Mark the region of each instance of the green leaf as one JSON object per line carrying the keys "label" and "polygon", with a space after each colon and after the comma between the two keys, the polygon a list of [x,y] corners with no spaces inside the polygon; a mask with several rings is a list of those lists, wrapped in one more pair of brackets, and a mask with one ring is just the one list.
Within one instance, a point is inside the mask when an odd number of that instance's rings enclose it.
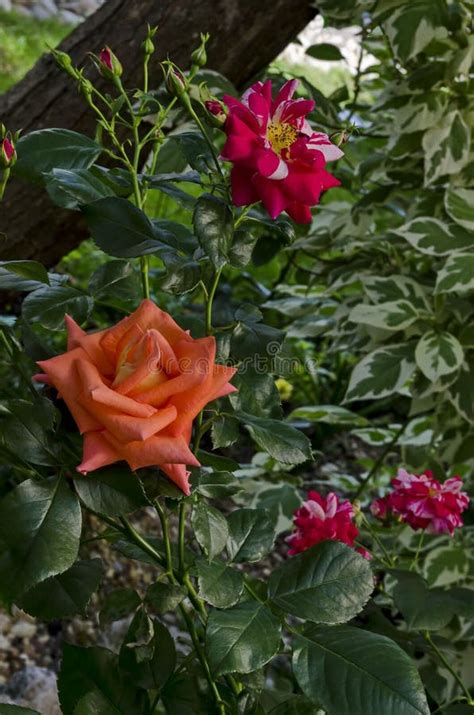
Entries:
{"label": "green leaf", "polygon": [[160,694],[167,715],[209,715],[209,701],[204,694],[200,693],[197,683],[197,678],[190,678],[189,672],[178,672],[171,677],[162,690]]}
{"label": "green leaf", "polygon": [[432,256],[439,256],[448,255],[455,251],[462,250],[468,248],[472,245],[472,238],[462,229],[455,224],[448,225],[435,218],[423,217],[418,217],[392,232],[400,236],[409,242],[414,248],[422,253]]}
{"label": "green leaf", "polygon": [[435,293],[445,293],[454,292],[459,294],[470,293],[474,288],[474,254],[468,253],[453,253],[446,261],[444,265],[438,273],[435,289]]}
{"label": "green leaf", "polygon": [[193,217],[193,225],[201,247],[217,269],[222,268],[228,260],[233,234],[233,222],[232,213],[224,201],[210,194],[203,194],[197,199]]}
{"label": "green leaf", "polygon": [[125,311],[132,310],[137,307],[141,294],[140,280],[137,273],[129,261],[119,260],[113,260],[104,264],[97,269],[92,276],[89,283],[89,291],[95,300]]}
{"label": "green leaf", "polygon": [[345,402],[357,399],[379,399],[400,391],[413,374],[415,367],[413,356],[414,350],[412,344],[389,345],[375,350],[363,358],[356,366],[352,372],[347,392],[345,398]]}
{"label": "green leaf", "polygon": [[349,626],[320,626],[312,625],[298,638],[293,657],[293,667],[296,678],[304,694],[321,705],[326,711],[335,715],[423,715],[429,715],[429,709],[416,665],[402,649],[387,637]]}
{"label": "green leaf", "polygon": [[38,323],[48,330],[60,330],[64,328],[64,317],[66,313],[73,317],[77,323],[81,324],[86,321],[93,307],[93,302],[90,297],[71,287],[65,286],[48,286],[34,291],[25,298],[22,307],[22,314],[29,323]]}
{"label": "green leaf", "polygon": [[92,237],[96,244],[106,253],[114,257],[127,258],[142,256],[159,251],[164,245],[158,238],[153,225],[144,212],[125,199],[117,197],[111,197],[98,200],[81,208]]}
{"label": "green leaf", "polygon": [[458,413],[466,420],[471,423],[474,423],[474,366],[471,362],[463,364],[456,380],[448,389],[448,398],[455,407]]}
{"label": "green leaf", "polygon": [[161,614],[175,610],[186,596],[186,590],[180,586],[158,581],[148,587],[145,599],[146,604],[150,605],[156,613]]}
{"label": "green leaf", "polygon": [[429,380],[435,382],[443,376],[451,373],[459,368],[463,361],[464,355],[463,349],[459,341],[451,334],[447,332],[443,332],[439,333],[432,330],[424,334],[418,343],[415,350],[415,356],[418,367]]}
{"label": "green leaf", "polygon": [[44,179],[48,193],[55,204],[61,207],[69,209],[78,209],[82,205],[91,203],[105,197],[114,196],[114,192],[111,187],[98,176],[88,169],[72,170],[55,168],[48,174],[44,175]]}
{"label": "green leaf", "polygon": [[100,559],[91,559],[75,562],[73,566],[63,573],[46,579],[28,591],[17,601],[17,605],[30,615],[43,620],[49,620],[67,618],[77,614],[85,614],[87,606],[93,593],[97,590],[103,576],[103,567]]}
{"label": "green leaf", "polygon": [[254,601],[249,601],[238,605],[228,610],[217,610],[210,613],[207,625],[206,638],[206,648],[210,665],[216,676],[234,672],[243,673],[250,673],[260,668],[272,658],[278,650],[280,642],[280,624],[273,614],[264,606]]}
{"label": "green leaf", "polygon": [[81,697],[74,709],[74,715],[120,715],[119,710],[113,705],[98,691],[91,691]]}
{"label": "green leaf", "polygon": [[418,94],[409,94],[402,98],[405,100],[402,105],[396,108],[393,115],[394,127],[397,133],[410,133],[428,129],[437,124],[441,119],[446,109],[447,103],[447,97],[441,94],[437,91],[431,91]]}
{"label": "green leaf", "polygon": [[374,587],[372,572],[368,561],[346,545],[336,541],[325,541],[288,560],[272,574],[269,583],[269,596],[274,603],[285,612],[303,619],[320,623],[333,624],[346,622],[359,613],[366,604]]}
{"label": "green leaf", "polygon": [[250,320],[240,320],[232,332],[231,341],[231,353],[235,358],[243,360],[256,355],[264,357],[271,362],[279,351],[284,338],[284,332],[271,326],[266,325],[256,320]]}
{"label": "green leaf", "polygon": [[220,561],[213,561],[209,563],[204,560],[199,560],[196,565],[198,575],[199,595],[213,607],[226,609],[236,604],[239,600],[242,594],[244,586],[244,581],[242,573],[236,571]]}
{"label": "green leaf", "polygon": [[141,603],[141,599],[135,590],[131,588],[119,588],[109,593],[104,602],[100,612],[100,623],[102,627],[127,616],[135,611]]}
{"label": "green leaf", "polygon": [[231,417],[220,415],[213,422],[211,432],[212,442],[214,449],[217,449],[230,446],[236,442],[239,436],[239,424],[237,420]]}
{"label": "green leaf", "polygon": [[410,277],[402,275],[396,275],[384,276],[372,275],[364,278],[363,285],[363,289],[367,296],[374,304],[407,300],[417,309],[429,309],[430,305],[428,298],[428,289]]}
{"label": "green leaf", "polygon": [[427,131],[423,136],[422,142],[425,155],[425,186],[430,185],[441,177],[453,174],[457,174],[462,170],[469,160],[470,144],[470,129],[459,111],[453,111],[446,114],[438,126]]}
{"label": "green leaf", "polygon": [[85,477],[75,477],[74,482],[77,492],[81,500],[89,510],[111,516],[123,516],[149,504],[140,482],[136,475],[132,473],[129,468],[115,465],[98,470]]}
{"label": "green leaf", "polygon": [[472,232],[474,229],[474,189],[470,189],[459,187],[455,187],[445,192],[445,208],[450,217],[458,224],[465,229]]}
{"label": "green leaf", "polygon": [[119,659],[120,668],[127,673],[134,684],[145,689],[161,689],[172,675],[176,666],[176,651],[174,641],[167,628],[156,619],[149,621],[152,627],[151,638],[147,643],[141,645],[142,627],[142,620],[148,617],[142,611],[138,611],[131,624],[121,648]]}
{"label": "green leaf", "polygon": [[301,505],[301,495],[295,486],[286,483],[282,483],[273,487],[263,489],[257,493],[252,505],[258,508],[264,509],[270,514],[274,521],[277,536],[282,532],[291,529],[294,511]]}
{"label": "green leaf", "polygon": [[243,423],[250,434],[259,447],[267,452],[275,459],[285,464],[298,464],[312,458],[311,444],[304,434],[292,426],[278,420],[255,417],[246,413],[235,413],[239,420]]}
{"label": "green leaf", "polygon": [[88,137],[73,131],[65,129],[44,129],[28,133],[21,137],[16,145],[18,157],[13,172],[21,178],[41,182],[44,174],[50,172],[55,168],[69,169],[73,170],[86,169],[93,164],[102,152],[102,147]]}
{"label": "green leaf", "polygon": [[5,404],[9,416],[4,421],[2,427],[2,436],[6,445],[15,454],[21,444],[20,458],[25,461],[46,466],[56,466],[58,462],[57,445],[54,440],[52,431],[56,415],[56,411],[52,403],[44,398],[40,398],[33,403],[22,400],[11,401]]}
{"label": "green leaf", "polygon": [[275,520],[265,509],[242,508],[234,511],[227,518],[229,533],[227,548],[231,560],[238,562],[251,562],[258,561],[272,549],[275,537]]}
{"label": "green leaf", "polygon": [[192,477],[192,484],[196,492],[207,498],[224,498],[237,493],[243,489],[241,483],[230,472],[222,471],[214,471],[210,473],[204,472],[196,477]]}
{"label": "green leaf", "polygon": [[252,256],[257,240],[257,235],[250,232],[246,227],[235,230],[231,247],[229,251],[229,263],[233,266],[239,268],[247,266],[251,260]]}
{"label": "green leaf", "polygon": [[129,678],[125,678],[119,669],[117,656],[109,650],[100,647],[86,648],[71,645],[65,641],[63,645],[62,660],[58,680],[59,698],[63,715],[76,715],[76,707],[81,700],[90,693],[96,696],[93,700],[107,703],[106,715],[115,711],[121,715],[134,715],[146,711],[148,700],[146,693],[136,688]]}
{"label": "green leaf", "polygon": [[292,411],[287,419],[292,420],[304,420],[313,423],[320,423],[339,426],[355,426],[362,427],[369,424],[367,419],[345,408],[335,405],[319,405],[315,406],[309,406],[299,407]]}
{"label": "green leaf", "polygon": [[193,507],[192,520],[192,524],[197,540],[208,556],[209,560],[211,560],[222,552],[226,544],[228,536],[228,527],[226,519],[217,509],[200,501]]}
{"label": "green leaf", "polygon": [[349,320],[352,322],[392,331],[404,330],[414,323],[419,317],[415,307],[407,301],[400,301],[381,303],[375,305],[363,304],[359,304],[352,309],[349,315]]}
{"label": "green leaf", "polygon": [[20,291],[29,290],[33,290],[39,287],[43,284],[49,285],[49,278],[46,270],[40,262],[33,261],[12,260],[14,261],[0,261],[0,290],[16,290]]}
{"label": "green leaf", "polygon": [[441,588],[429,589],[422,577],[415,573],[406,571],[397,571],[394,575],[398,582],[392,594],[396,605],[400,610],[406,621],[409,630],[439,630],[447,625],[454,615],[454,604]]}
{"label": "green leaf", "polygon": [[[190,167],[201,173],[209,173],[209,167],[213,165],[213,158],[209,148],[201,133],[188,131],[186,132],[181,132],[171,135],[166,143],[170,145],[172,154],[176,155],[180,152],[184,157],[184,165],[189,164]],[[160,160],[159,165],[162,166],[161,151],[160,152]]]}
{"label": "green leaf", "polygon": [[46,578],[62,573],[72,566],[77,556],[81,531],[81,510],[77,499],[63,478],[52,477],[41,481],[26,480],[5,496],[0,502],[0,594],[5,601],[12,601]]}
{"label": "green leaf", "polygon": [[443,0],[414,0],[408,4],[392,10],[383,24],[396,57],[405,62],[416,56],[425,49],[427,45],[435,39],[444,39],[449,35],[446,26],[446,9]]}
{"label": "green leaf", "polygon": [[312,45],[306,49],[306,54],[316,59],[326,61],[337,61],[344,60],[344,57],[338,47],[329,43],[320,43],[318,44]]}
{"label": "green leaf", "polygon": [[248,369],[243,373],[237,373],[232,380],[232,384],[237,388],[237,392],[229,396],[233,409],[237,412],[244,412],[256,417],[270,417],[279,419],[282,415],[281,403],[278,391],[273,378],[271,374],[260,374]]}
{"label": "green leaf", "polygon": [[29,708],[25,708],[20,706],[2,703],[0,703],[0,715],[39,715],[41,714],[37,711]]}

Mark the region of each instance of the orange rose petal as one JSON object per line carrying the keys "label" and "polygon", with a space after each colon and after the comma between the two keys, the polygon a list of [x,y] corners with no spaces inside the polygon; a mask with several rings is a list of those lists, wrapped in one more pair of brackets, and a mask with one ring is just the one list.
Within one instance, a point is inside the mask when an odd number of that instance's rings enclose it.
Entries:
{"label": "orange rose petal", "polygon": [[156,329],[152,328],[149,331],[154,337],[159,346],[161,353],[161,366],[167,374],[173,376],[179,374],[179,364],[176,355],[167,339]]}
{"label": "orange rose petal", "polygon": [[[140,417],[148,417],[156,413],[155,409],[149,405],[140,405],[135,400],[119,394],[115,391],[111,389],[102,381],[102,377],[97,369],[92,363],[77,360],[77,368],[80,374],[82,382],[82,397],[87,399],[89,396],[92,402],[107,406],[125,414]],[[95,409],[92,403],[88,408],[93,414]]]}
{"label": "orange rose petal", "polygon": [[132,416],[146,418],[156,413],[156,409],[150,405],[137,403],[136,401],[126,396],[120,395],[104,385],[93,388],[90,392],[91,397],[95,402],[108,406]]}
{"label": "orange rose petal", "polygon": [[131,417],[127,415],[114,413],[106,408],[107,412],[103,412],[100,417],[100,421],[104,426],[118,441],[127,443],[135,441],[144,441],[157,434],[175,420],[177,413],[175,407],[170,406],[156,412],[154,416],[143,418]]}
{"label": "orange rose petal", "polygon": [[66,327],[68,335],[67,348],[70,351],[77,347],[82,347],[87,353],[90,358],[103,374],[111,374],[114,366],[106,356],[100,346],[100,341],[102,336],[106,331],[100,331],[88,334],[82,330],[72,317],[66,314],[65,319]]}
{"label": "orange rose petal", "polygon": [[189,478],[190,473],[184,464],[161,464],[160,468],[184,493],[187,497],[190,493]]}
{"label": "orange rose petal", "polygon": [[187,464],[193,466],[199,466],[199,463],[191,451],[186,441],[182,436],[174,437],[162,435],[155,436],[143,441],[133,441],[126,444],[119,443],[110,433],[106,432],[104,436],[129,464],[133,470],[146,466],[166,464],[170,463],[183,464]]}
{"label": "orange rose petal", "polygon": [[84,435],[83,452],[83,458],[81,464],[76,468],[78,472],[85,475],[87,473],[121,460],[121,456],[108,441],[104,439],[102,432],[89,432]]}
{"label": "orange rose petal", "polygon": [[80,347],[71,351],[37,363],[46,374],[50,383],[57,389],[61,397],[66,403],[76,422],[81,433],[102,428],[99,422],[81,406],[78,399],[82,392],[83,388],[82,382],[76,368],[77,362],[90,364],[87,353]]}
{"label": "orange rose petal", "polygon": [[47,374],[45,373],[38,373],[34,375],[33,375],[32,379],[37,382],[49,384],[50,380]]}
{"label": "orange rose petal", "polygon": [[[121,379],[119,374],[111,387],[121,394],[127,395],[135,389],[139,389],[142,384],[151,380],[155,377],[157,382],[167,379],[165,375],[161,372],[160,362],[161,352],[158,344],[152,331],[148,331],[143,337],[141,342],[133,350],[134,354],[129,356],[130,361],[130,365],[124,365],[132,370]],[[136,359],[137,361],[136,367],[132,362]]]}
{"label": "orange rose petal", "polygon": [[79,347],[81,342],[81,338],[86,335],[85,331],[78,325],[72,317],[67,314],[66,313],[64,317],[67,333],[67,350],[70,351],[76,347]]}
{"label": "orange rose petal", "polygon": [[210,402],[218,397],[223,389],[228,390],[227,385],[229,377],[235,373],[236,369],[217,365],[213,365],[213,373],[206,381],[184,394],[179,394],[174,396],[170,399],[170,403],[176,407],[178,416],[169,429],[172,434],[177,435],[181,433],[184,427],[189,421],[194,419],[201,410]]}
{"label": "orange rose petal", "polygon": [[157,408],[164,404],[171,396],[185,391],[191,389],[202,381],[202,376],[190,373],[188,374],[183,374],[177,377],[171,379],[147,391],[136,394],[135,397],[137,403],[144,403],[151,405]]}
{"label": "orange rose petal", "polygon": [[153,328],[158,330],[172,346],[178,340],[186,339],[193,341],[187,335],[175,322],[169,315],[160,309],[150,300],[144,300],[133,314],[125,318],[112,328],[107,331],[102,338],[101,345],[109,356],[114,356],[117,344],[123,335],[132,325],[136,324],[144,331]]}

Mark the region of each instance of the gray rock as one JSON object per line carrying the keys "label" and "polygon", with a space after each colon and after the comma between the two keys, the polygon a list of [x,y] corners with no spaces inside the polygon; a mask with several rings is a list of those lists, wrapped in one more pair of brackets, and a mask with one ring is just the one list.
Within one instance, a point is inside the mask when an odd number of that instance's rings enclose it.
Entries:
{"label": "gray rock", "polygon": [[53,0],[40,0],[31,7],[31,12],[32,16],[39,20],[43,20],[48,19],[57,15],[58,10],[56,5]]}
{"label": "gray rock", "polygon": [[84,18],[74,12],[67,10],[60,10],[58,15],[58,19],[59,19],[66,24],[76,25],[83,21]]}
{"label": "gray rock", "polygon": [[12,699],[15,704],[25,707],[28,707],[49,715],[61,715],[61,711],[58,698],[57,690],[56,675],[48,669],[34,666],[27,666],[13,675],[7,684],[4,689],[4,694]]}

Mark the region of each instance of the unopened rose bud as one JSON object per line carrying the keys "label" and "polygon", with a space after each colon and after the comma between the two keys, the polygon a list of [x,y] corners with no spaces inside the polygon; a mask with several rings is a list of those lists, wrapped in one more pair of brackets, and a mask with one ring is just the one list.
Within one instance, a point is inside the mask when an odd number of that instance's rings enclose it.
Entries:
{"label": "unopened rose bud", "polygon": [[108,46],[106,46],[99,52],[99,68],[102,75],[104,78],[112,80],[122,75],[123,69],[120,62],[116,56]]}
{"label": "unopened rose bud", "polygon": [[51,51],[54,58],[58,66],[62,69],[68,74],[73,77],[77,77],[78,72],[74,66],[73,66],[71,57],[67,53],[60,51],[52,49]]}
{"label": "unopened rose bud", "polygon": [[179,97],[184,94],[187,90],[187,84],[186,80],[184,76],[176,67],[171,64],[169,64],[166,71],[165,78],[165,84],[168,91],[171,95]]}
{"label": "unopened rose bud", "polygon": [[93,86],[91,82],[87,79],[85,78],[81,78],[80,85],[80,89],[82,93],[86,99],[87,100],[92,96],[93,92]]}
{"label": "unopened rose bud", "polygon": [[210,125],[219,128],[223,126],[227,118],[226,109],[224,105],[216,99],[209,99],[204,102],[205,107],[207,111],[207,120]]}
{"label": "unopened rose bud", "polygon": [[0,143],[0,160],[2,165],[6,168],[12,167],[16,160],[16,151],[14,146],[12,142],[6,135]]}
{"label": "unopened rose bud", "polygon": [[154,53],[155,49],[154,43],[153,42],[150,37],[147,37],[142,44],[142,50],[145,56],[150,56]]}
{"label": "unopened rose bud", "polygon": [[207,62],[206,44],[209,39],[209,35],[201,33],[200,37],[201,41],[200,46],[193,51],[191,55],[191,60],[193,65],[198,68],[201,68],[205,66]]}

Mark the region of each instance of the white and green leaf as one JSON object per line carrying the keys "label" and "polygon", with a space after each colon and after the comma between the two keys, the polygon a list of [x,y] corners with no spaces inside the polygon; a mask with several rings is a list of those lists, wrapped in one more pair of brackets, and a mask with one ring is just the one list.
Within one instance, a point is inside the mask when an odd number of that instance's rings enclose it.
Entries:
{"label": "white and green leaf", "polygon": [[363,358],[356,366],[352,372],[347,392],[345,397],[345,401],[360,399],[379,399],[401,391],[407,382],[412,376],[415,369],[414,348],[409,342],[395,345],[389,345],[375,350]]}
{"label": "white and green leaf", "polygon": [[431,330],[422,336],[417,345],[415,351],[415,357],[417,365],[425,376],[430,380],[434,382],[458,369],[462,363],[464,358],[464,352],[462,346],[456,337],[448,332],[438,332]]}
{"label": "white and green leaf", "polygon": [[470,132],[469,127],[459,111],[453,111],[446,114],[438,126],[428,130],[423,136],[422,143],[425,154],[425,185],[429,186],[440,178],[447,175],[458,174],[469,161],[470,147]]}

